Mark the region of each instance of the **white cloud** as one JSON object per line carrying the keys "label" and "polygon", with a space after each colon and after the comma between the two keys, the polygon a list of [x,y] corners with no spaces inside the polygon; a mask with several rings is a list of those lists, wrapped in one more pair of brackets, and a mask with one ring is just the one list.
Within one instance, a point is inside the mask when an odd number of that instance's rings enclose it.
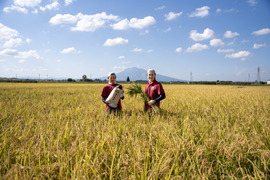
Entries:
{"label": "white cloud", "polygon": [[54,24],[52,25],[68,24],[72,24],[76,23],[77,19],[77,17],[69,14],[58,14],[56,15],[50,19],[49,23]]}
{"label": "white cloud", "polygon": [[130,28],[129,21],[127,19],[123,19],[125,20],[122,20],[119,22],[110,26],[114,29],[120,30],[124,30]]}
{"label": "white cloud", "polygon": [[78,21],[76,25],[76,27],[72,27],[71,30],[74,31],[80,31],[93,32],[97,29],[105,25],[105,23],[111,20],[117,20],[118,18],[118,16],[115,16],[111,14],[109,15],[106,14],[106,12],[101,12],[103,13],[100,13],[92,15],[84,15],[80,13],[77,15]]}
{"label": "white cloud", "polygon": [[227,45],[228,46],[234,45],[234,41],[230,42],[228,42]]}
{"label": "white cloud", "polygon": [[1,51],[0,50],[0,55],[9,56],[14,56],[16,58],[20,58],[24,59],[29,58],[34,58],[39,59],[40,57],[40,56],[37,52],[36,50],[31,50],[27,51],[19,52],[15,49],[5,49]]}
{"label": "white cloud", "polygon": [[192,53],[191,52],[201,51],[209,48],[207,47],[209,46],[205,45],[198,43],[197,43],[193,45],[192,46],[187,48],[186,52]]}
{"label": "white cloud", "polygon": [[3,10],[4,12],[9,13],[9,12],[14,10],[15,11],[21,12],[25,14],[29,13],[27,12],[29,11],[25,8],[17,6],[12,5],[11,7],[5,7]]}
{"label": "white cloud", "polygon": [[24,58],[22,59],[30,58],[34,58],[39,59],[40,57],[36,50],[30,50],[28,51],[18,52],[18,55],[15,56],[15,58]]}
{"label": "white cloud", "polygon": [[38,9],[34,9],[32,12],[32,14],[37,14],[38,13]]}
{"label": "white cloud", "polygon": [[224,46],[224,42],[220,39],[213,39],[210,41],[210,45],[216,47],[220,46]]}
{"label": "white cloud", "polygon": [[258,3],[257,2],[256,0],[248,0],[248,3],[251,5],[249,6],[254,6]]}
{"label": "white cloud", "polygon": [[22,59],[17,62],[21,63],[24,63],[25,61],[26,60]]}
{"label": "white cloud", "polygon": [[230,31],[226,31],[224,34],[224,37],[227,38],[232,38],[239,35],[239,33]]}
{"label": "white cloud", "polygon": [[258,49],[262,47],[265,47],[266,45],[266,43],[262,44],[256,44],[256,42],[253,46],[253,49]]}
{"label": "white cloud", "polygon": [[10,28],[0,23],[0,41],[5,41],[11,39],[9,38],[13,38],[19,36],[19,32],[16,30]]}
{"label": "white cloud", "polygon": [[236,9],[232,8],[230,9],[228,9],[222,10],[227,13],[234,12],[240,12]]}
{"label": "white cloud", "polygon": [[74,47],[70,47],[70,48],[63,49],[60,53],[65,54],[72,54],[77,53],[77,51]]}
{"label": "white cloud", "polygon": [[1,51],[0,50],[0,55],[7,56],[13,56],[18,54],[18,51],[15,49],[5,49]]}
{"label": "white cloud", "polygon": [[168,21],[172,20],[181,15],[182,15],[183,12],[176,13],[172,12],[169,12],[169,14],[165,14],[165,17],[167,21]]}
{"label": "white cloud", "polygon": [[225,53],[234,52],[234,49],[218,49],[217,52],[220,53]]}
{"label": "white cloud", "polygon": [[25,7],[35,7],[39,5],[42,1],[43,0],[14,0],[14,4],[18,6]]}
{"label": "white cloud", "polygon": [[181,52],[182,50],[182,48],[180,47],[176,49],[176,52]]}
{"label": "white cloud", "polygon": [[145,52],[149,53],[153,52],[153,49],[150,49]]}
{"label": "white cloud", "polygon": [[124,59],[126,57],[124,56],[119,56],[118,59]]}
{"label": "white cloud", "polygon": [[144,50],[140,48],[136,48],[131,51],[133,52],[142,52]]}
{"label": "white cloud", "polygon": [[77,23],[76,26],[71,28],[72,31],[80,31],[93,32],[97,29],[105,25],[105,23],[111,20],[115,20],[114,21],[118,20],[118,16],[115,16],[111,14],[109,15],[106,14],[106,12],[101,12],[103,13],[99,13],[92,15],[85,15],[81,13],[78,13],[76,16],[68,14],[58,14],[55,16],[51,18],[49,22],[54,25],[67,24],[73,24]]}
{"label": "white cloud", "polygon": [[223,10],[219,8],[219,9],[216,10],[217,13],[226,12],[224,13],[237,12],[239,11],[233,8],[229,9],[225,9]]}
{"label": "white cloud", "polygon": [[[25,8],[34,8],[38,6],[39,6],[39,4],[43,1],[41,0],[13,0],[13,4],[9,7],[5,7],[3,10],[5,11],[3,12],[9,13],[11,11],[16,11],[21,12],[25,14],[28,14],[28,9]],[[31,12],[33,13],[37,13],[38,11],[36,8],[35,10]],[[57,0],[54,0],[56,1],[52,4],[58,3]]]}
{"label": "white cloud", "polygon": [[196,8],[196,11],[190,14],[190,17],[204,17],[209,15],[209,11],[210,7],[206,6],[204,6],[200,8]]}
{"label": "white cloud", "polygon": [[251,53],[247,51],[238,51],[240,52],[230,54],[226,54],[225,57],[228,58],[240,58],[242,60],[247,60],[245,59],[251,55]]}
{"label": "white cloud", "polygon": [[113,69],[118,69],[123,70],[127,68],[124,66],[114,66]]}
{"label": "white cloud", "polygon": [[72,2],[73,4],[73,0],[65,0],[65,6],[67,6],[71,4]]}
{"label": "white cloud", "polygon": [[155,10],[162,10],[166,8],[166,6],[163,6],[155,8]]}
{"label": "white cloud", "polygon": [[149,33],[150,31],[149,30],[145,30],[145,31],[140,33],[140,35],[145,35]]}
{"label": "white cloud", "polygon": [[151,16],[148,16],[142,19],[140,19],[134,18],[130,19],[130,21],[127,19],[122,20],[117,23],[116,23],[110,26],[114,29],[117,30],[125,30],[130,28],[141,29],[145,28],[156,23],[155,18]]}
{"label": "white cloud", "polygon": [[128,40],[126,39],[120,38],[122,37],[118,37],[114,39],[107,39],[105,43],[104,42],[104,46],[113,46],[123,44],[127,44],[128,42]]}
{"label": "white cloud", "polygon": [[[97,29],[104,26],[107,22],[112,21],[118,21],[119,17],[111,14],[107,16],[106,12],[96,14],[92,15],[85,15],[81,13],[79,13],[75,16],[70,14],[58,14],[51,18],[49,22],[54,25],[69,24],[75,24],[76,22],[76,26],[71,28],[72,31],[85,31],[89,32],[89,31],[93,32]],[[148,16],[142,19],[133,18],[129,20],[125,19],[116,23],[111,25],[112,28],[116,30],[123,30],[131,28],[140,29],[146,28],[147,27],[155,23],[155,19],[151,16]],[[144,32],[148,34],[149,31]]]}
{"label": "white cloud", "polygon": [[21,38],[15,38],[17,39],[12,38],[10,39],[4,43],[3,47],[5,48],[9,48],[16,47],[22,44],[23,42]]}
{"label": "white cloud", "polygon": [[262,35],[269,34],[270,33],[270,29],[269,28],[265,28],[257,31],[252,32],[253,35]]}
{"label": "white cloud", "polygon": [[57,10],[59,6],[59,3],[56,1],[52,3],[47,5],[44,7],[40,7],[40,10],[42,11],[49,10],[53,10],[51,9]]}
{"label": "white cloud", "polygon": [[30,44],[31,43],[31,39],[27,38],[26,41],[27,44]]}
{"label": "white cloud", "polygon": [[172,30],[171,29],[170,27],[165,30],[164,31],[164,32],[168,32]]}
{"label": "white cloud", "polygon": [[194,40],[195,41],[201,41],[207,39],[213,38],[214,36],[214,31],[208,28],[206,28],[202,34],[198,33],[197,30],[192,30],[190,33],[190,38]]}

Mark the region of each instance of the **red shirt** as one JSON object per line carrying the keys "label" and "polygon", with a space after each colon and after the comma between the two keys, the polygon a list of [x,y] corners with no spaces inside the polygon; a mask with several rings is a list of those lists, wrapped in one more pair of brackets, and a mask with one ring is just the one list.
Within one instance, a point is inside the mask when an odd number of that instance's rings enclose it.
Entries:
{"label": "red shirt", "polygon": [[[107,99],[111,92],[114,88],[115,87],[120,84],[108,84],[106,86],[105,85],[101,94],[101,96],[102,96],[106,99]],[[117,105],[117,108],[113,108],[107,105],[106,104],[106,109],[122,109],[121,103],[121,99],[120,99]],[[119,88],[122,89],[122,86],[120,85]]]}
{"label": "red shirt", "polygon": [[[162,83],[160,83],[155,79],[154,81],[150,82],[147,83],[145,87],[145,93],[149,96],[151,100],[153,100],[159,97],[160,97],[161,94],[165,94],[165,92],[161,84]],[[150,107],[146,102],[145,104],[145,109],[151,109],[151,105]],[[156,102],[155,104],[159,107],[160,107],[160,102]]]}

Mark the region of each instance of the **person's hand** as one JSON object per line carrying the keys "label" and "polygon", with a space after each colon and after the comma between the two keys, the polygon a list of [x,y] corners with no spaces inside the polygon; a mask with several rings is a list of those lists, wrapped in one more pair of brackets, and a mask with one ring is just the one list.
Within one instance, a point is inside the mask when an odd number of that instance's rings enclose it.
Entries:
{"label": "person's hand", "polygon": [[109,103],[108,105],[111,107],[116,108],[118,106],[114,103]]}
{"label": "person's hand", "polygon": [[153,105],[153,104],[157,102],[154,100],[150,100],[148,103],[149,106]]}

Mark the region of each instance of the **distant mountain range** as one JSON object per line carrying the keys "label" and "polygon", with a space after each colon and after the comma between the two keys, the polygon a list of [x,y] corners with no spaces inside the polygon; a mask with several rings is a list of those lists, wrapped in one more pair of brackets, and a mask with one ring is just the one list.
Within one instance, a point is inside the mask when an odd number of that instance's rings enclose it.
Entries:
{"label": "distant mountain range", "polygon": [[[126,81],[127,79],[128,76],[130,80],[131,81],[138,81],[136,80],[148,81],[147,74],[147,70],[139,68],[134,67],[132,68],[128,68],[121,72],[116,74],[117,78],[117,81]],[[158,74],[156,76],[157,81],[166,82],[173,82],[180,81],[182,82],[186,80],[184,80],[178,79],[167,76],[162,75]],[[97,78],[102,80],[104,79],[107,79],[107,77],[100,77],[102,78]]]}

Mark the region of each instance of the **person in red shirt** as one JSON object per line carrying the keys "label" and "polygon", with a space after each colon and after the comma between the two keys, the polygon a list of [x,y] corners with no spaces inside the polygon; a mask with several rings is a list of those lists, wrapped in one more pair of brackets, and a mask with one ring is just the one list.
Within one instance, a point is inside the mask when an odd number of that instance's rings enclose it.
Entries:
{"label": "person in red shirt", "polygon": [[109,83],[106,85],[104,87],[101,94],[102,98],[102,100],[106,105],[106,107],[107,113],[112,114],[110,113],[119,114],[122,110],[121,99],[124,100],[124,96],[125,95],[121,94],[121,98],[119,101],[117,105],[113,103],[106,103],[106,99],[107,99],[111,92],[114,88],[115,87],[119,85],[119,88],[122,89],[124,88],[120,85],[116,83],[116,74],[112,72],[108,74],[108,79]]}
{"label": "person in red shirt", "polygon": [[149,81],[146,85],[145,88],[145,93],[149,96],[151,100],[149,102],[145,103],[145,107],[144,108],[145,112],[152,109],[152,107],[151,106],[155,104],[156,105],[160,108],[160,101],[166,98],[165,92],[161,84],[157,81],[156,80],[156,73],[154,69],[149,69],[147,73],[147,74]]}

